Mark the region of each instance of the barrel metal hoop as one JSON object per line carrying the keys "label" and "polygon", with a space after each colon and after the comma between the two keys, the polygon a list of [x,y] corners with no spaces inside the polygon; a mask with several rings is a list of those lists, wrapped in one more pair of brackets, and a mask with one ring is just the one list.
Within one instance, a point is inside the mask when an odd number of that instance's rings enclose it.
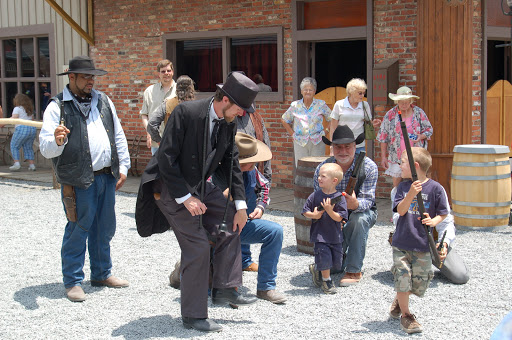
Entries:
{"label": "barrel metal hoop", "polygon": [[510,206],[511,202],[510,201],[500,202],[472,202],[453,200],[452,198],[452,203],[456,205],[464,206],[477,207],[505,207]]}
{"label": "barrel metal hoop", "polygon": [[508,219],[509,217],[509,213],[500,215],[484,215],[478,214],[480,215],[469,214],[465,214],[459,213],[452,211],[452,214],[457,217],[463,218],[474,219],[484,220],[503,219]]}
{"label": "barrel metal hoop", "polygon": [[461,180],[485,181],[487,181],[501,179],[506,179],[511,177],[510,173],[502,174],[498,175],[484,176],[474,176],[454,175],[452,172],[451,177],[452,179]]}
{"label": "barrel metal hoop", "polygon": [[497,166],[510,165],[510,161],[497,161],[495,162],[453,162],[453,166],[457,166],[476,167],[492,167]]}
{"label": "barrel metal hoop", "polygon": [[503,225],[492,227],[480,227],[470,226],[460,225],[456,223],[455,224],[455,225],[458,230],[473,231],[477,231],[490,232],[499,230],[503,229],[508,228],[508,225]]}

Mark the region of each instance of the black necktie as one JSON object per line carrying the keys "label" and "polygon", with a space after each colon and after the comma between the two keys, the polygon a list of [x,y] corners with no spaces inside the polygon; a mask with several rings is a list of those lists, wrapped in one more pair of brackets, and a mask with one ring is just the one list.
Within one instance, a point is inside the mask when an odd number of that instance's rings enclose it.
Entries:
{"label": "black necktie", "polygon": [[215,119],[213,120],[214,124],[213,130],[211,136],[211,143],[212,149],[215,149],[216,147],[217,139],[217,135],[219,127],[221,120],[219,119]]}

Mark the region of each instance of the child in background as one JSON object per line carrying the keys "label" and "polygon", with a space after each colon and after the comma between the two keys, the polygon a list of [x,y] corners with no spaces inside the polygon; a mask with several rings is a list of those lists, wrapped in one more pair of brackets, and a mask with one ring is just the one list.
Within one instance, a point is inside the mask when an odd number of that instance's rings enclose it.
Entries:
{"label": "child in background", "polygon": [[[36,127],[17,124],[15,126],[15,130],[12,137],[10,146],[13,159],[14,159],[14,164],[8,168],[12,171],[17,171],[21,169],[20,160],[20,155],[19,148],[23,148],[24,157],[29,163],[28,171],[35,171],[33,144],[36,136]],[[27,120],[32,120],[33,116],[34,108],[32,101],[26,94],[17,94],[14,98],[13,102],[15,107],[13,110],[11,118],[17,118]]]}
{"label": "child in background", "polygon": [[[320,169],[318,177],[318,181],[320,189],[311,194],[308,198],[303,208],[303,215],[307,218],[311,218],[312,222],[310,232],[310,242],[314,243],[315,263],[310,265],[310,271],[313,277],[313,281],[316,286],[321,287],[324,293],[329,294],[333,294],[337,292],[330,276],[330,269],[333,268],[340,270],[342,265],[343,255],[343,249],[342,245],[343,239],[342,227],[348,216],[346,200],[336,188],[343,177],[343,172],[340,166],[335,163],[326,163]],[[340,197],[340,201],[334,205],[331,201]],[[318,211],[318,206],[322,206],[324,210]]]}
{"label": "child in background", "polygon": [[[432,264],[427,235],[423,224],[432,228],[445,219],[450,210],[443,187],[437,182],[428,178],[426,174],[432,163],[432,158],[427,150],[419,147],[413,147],[412,152],[418,180],[413,182],[406,151],[402,152],[400,165],[403,181],[398,185],[393,207],[393,212],[398,212],[400,216],[398,220],[392,243],[393,253],[393,265],[391,269],[394,279],[396,295],[390,309],[390,316],[396,319],[401,317],[400,326],[407,333],[417,333],[422,331],[421,325],[417,322],[415,316],[409,312],[409,297],[412,293],[422,298],[433,276]],[[424,203],[425,211],[424,216],[420,217],[416,195],[421,192]]]}

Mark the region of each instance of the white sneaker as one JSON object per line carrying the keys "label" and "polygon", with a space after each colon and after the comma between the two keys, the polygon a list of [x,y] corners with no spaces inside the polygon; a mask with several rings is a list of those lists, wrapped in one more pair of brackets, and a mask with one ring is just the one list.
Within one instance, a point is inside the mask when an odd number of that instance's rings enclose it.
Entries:
{"label": "white sneaker", "polygon": [[9,170],[13,171],[17,171],[20,170],[21,166],[19,163],[15,163],[15,164],[9,167]]}
{"label": "white sneaker", "polygon": [[34,164],[30,164],[28,168],[29,171],[36,171],[36,168]]}

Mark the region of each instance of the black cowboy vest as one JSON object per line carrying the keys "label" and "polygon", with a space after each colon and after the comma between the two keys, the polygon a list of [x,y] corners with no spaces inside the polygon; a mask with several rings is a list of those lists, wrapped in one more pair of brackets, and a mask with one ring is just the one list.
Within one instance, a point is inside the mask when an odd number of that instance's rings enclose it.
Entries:
{"label": "black cowboy vest", "polygon": [[[68,141],[61,155],[52,159],[53,165],[59,184],[75,186],[84,189],[88,188],[94,180],[94,176],[88,138],[87,125],[86,120],[72,101],[64,101],[64,117],[65,125],[71,132],[67,135]],[[113,115],[106,95],[98,91],[99,96],[97,107],[103,124],[107,133],[110,142],[111,154],[111,168],[112,174],[116,179],[120,179],[119,166],[119,160],[115,141]],[[61,93],[52,98],[59,106],[63,98],[63,93]]]}

